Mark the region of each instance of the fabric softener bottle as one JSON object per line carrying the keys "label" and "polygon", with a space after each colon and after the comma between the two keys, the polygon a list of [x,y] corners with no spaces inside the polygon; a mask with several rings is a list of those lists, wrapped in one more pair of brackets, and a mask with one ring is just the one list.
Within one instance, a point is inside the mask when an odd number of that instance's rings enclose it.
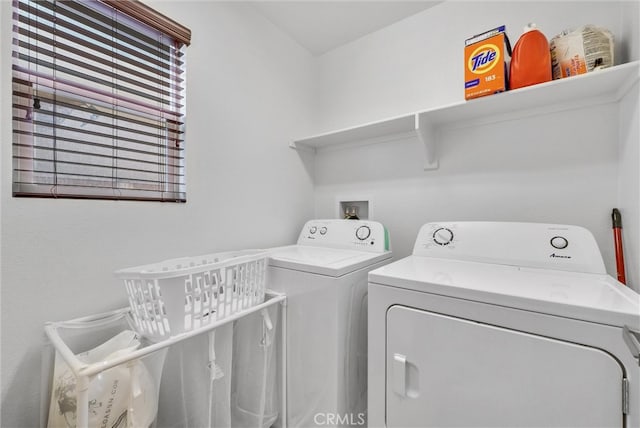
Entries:
{"label": "fabric softener bottle", "polygon": [[510,85],[509,89],[515,89],[549,81],[552,79],[551,59],[549,44],[547,39],[542,32],[536,29],[535,24],[530,23],[524,28],[524,32],[517,42],[513,50],[510,67]]}

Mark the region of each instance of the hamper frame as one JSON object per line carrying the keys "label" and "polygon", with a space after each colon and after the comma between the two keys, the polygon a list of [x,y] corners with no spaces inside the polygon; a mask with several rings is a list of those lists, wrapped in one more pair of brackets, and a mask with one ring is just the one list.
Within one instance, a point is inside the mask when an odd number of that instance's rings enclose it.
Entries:
{"label": "hamper frame", "polygon": [[[124,317],[131,319],[131,308],[124,308],[113,311],[60,322],[46,322],[44,328],[46,336],[53,347],[59,354],[69,367],[78,381],[76,390],[77,398],[77,428],[88,428],[89,385],[94,378],[104,371],[133,360],[138,359],[188,339],[211,331],[217,328],[264,309],[279,304],[282,318],[281,326],[281,361],[282,365],[281,380],[281,392],[282,396],[281,409],[282,428],[287,428],[286,362],[287,348],[286,338],[287,328],[287,295],[267,290],[265,294],[265,302],[234,313],[224,318],[202,327],[175,335],[161,341],[150,344],[132,352],[105,362],[86,364],[79,360],[61,336],[58,330],[62,328],[73,328],[85,323],[98,323],[102,321],[106,322]],[[48,410],[44,410],[44,403],[48,403],[49,382],[48,378],[43,377],[43,386],[41,394],[41,426],[47,426]],[[43,368],[52,360],[52,353],[43,355]]]}

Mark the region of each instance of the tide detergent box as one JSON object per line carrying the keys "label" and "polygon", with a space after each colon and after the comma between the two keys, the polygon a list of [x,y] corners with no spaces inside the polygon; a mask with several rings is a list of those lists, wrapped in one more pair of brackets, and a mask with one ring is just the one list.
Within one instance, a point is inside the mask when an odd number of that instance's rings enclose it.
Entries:
{"label": "tide detergent box", "polygon": [[465,96],[466,100],[505,91],[508,86],[506,63],[510,48],[504,25],[465,40]]}

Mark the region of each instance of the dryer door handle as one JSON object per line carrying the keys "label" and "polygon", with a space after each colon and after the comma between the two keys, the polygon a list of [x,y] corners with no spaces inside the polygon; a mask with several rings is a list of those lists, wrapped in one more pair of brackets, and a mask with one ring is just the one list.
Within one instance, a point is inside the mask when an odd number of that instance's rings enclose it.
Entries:
{"label": "dryer door handle", "polygon": [[636,331],[632,329],[625,325],[623,329],[622,335],[625,342],[629,348],[634,358],[638,359],[639,366],[640,364],[640,331]]}
{"label": "dryer door handle", "polygon": [[406,356],[401,354],[395,353],[393,356],[393,365],[392,374],[393,378],[392,383],[394,392],[399,395],[403,397],[407,396],[406,391],[407,365]]}

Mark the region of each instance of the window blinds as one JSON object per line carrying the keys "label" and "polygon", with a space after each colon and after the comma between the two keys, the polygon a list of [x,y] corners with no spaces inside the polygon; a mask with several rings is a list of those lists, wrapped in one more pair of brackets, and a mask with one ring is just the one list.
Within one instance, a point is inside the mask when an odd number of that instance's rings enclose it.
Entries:
{"label": "window blinds", "polygon": [[[19,196],[149,200],[186,202],[185,159],[185,53],[188,41],[165,28],[161,31],[122,12],[123,8],[99,1],[14,0],[13,59],[13,194]],[[122,5],[132,5],[139,11],[147,8],[138,2],[120,1]]]}

